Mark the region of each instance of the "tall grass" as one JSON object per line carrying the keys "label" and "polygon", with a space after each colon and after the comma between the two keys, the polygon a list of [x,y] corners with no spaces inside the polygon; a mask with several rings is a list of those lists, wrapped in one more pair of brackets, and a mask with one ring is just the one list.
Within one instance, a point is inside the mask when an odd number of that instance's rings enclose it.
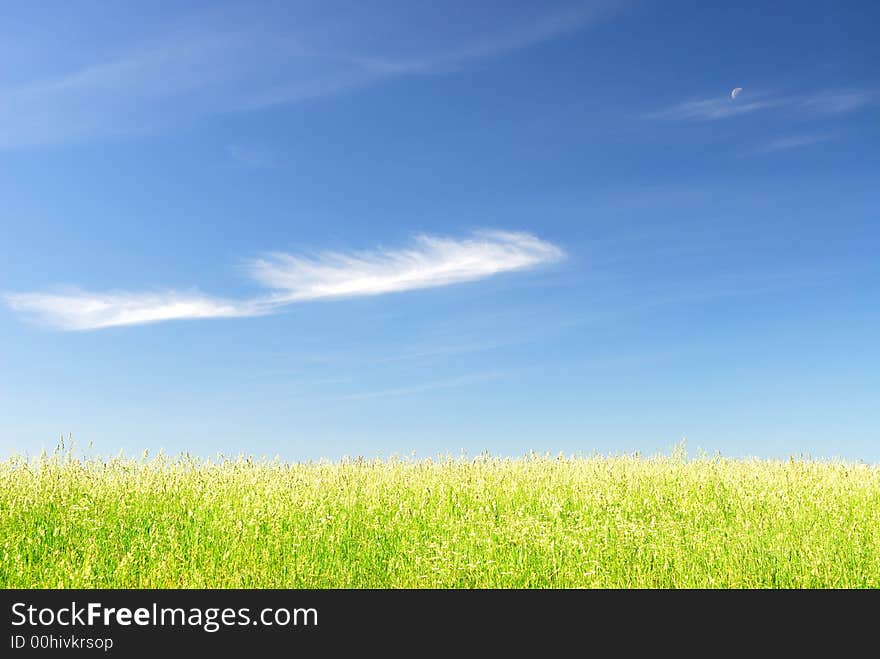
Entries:
{"label": "tall grass", "polygon": [[60,453],[31,460],[15,457],[0,463],[0,587],[222,587],[326,588],[331,587],[553,588],[560,587],[880,587],[880,467],[859,464],[802,460],[772,461],[669,457],[497,458],[320,462],[296,464],[245,459],[204,461],[187,458],[97,459]]}

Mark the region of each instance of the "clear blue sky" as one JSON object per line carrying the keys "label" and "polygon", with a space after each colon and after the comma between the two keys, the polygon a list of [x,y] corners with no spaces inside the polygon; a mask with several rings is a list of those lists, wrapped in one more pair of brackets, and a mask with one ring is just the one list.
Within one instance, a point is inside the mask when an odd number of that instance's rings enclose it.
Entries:
{"label": "clear blue sky", "polygon": [[676,442],[733,457],[808,455],[880,462],[880,49],[877,2],[322,2],[311,3],[117,2],[3,3],[0,21],[0,454],[31,452],[54,446],[61,432],[97,452],[240,453],[300,460],[354,456],[477,454],[667,452]]}

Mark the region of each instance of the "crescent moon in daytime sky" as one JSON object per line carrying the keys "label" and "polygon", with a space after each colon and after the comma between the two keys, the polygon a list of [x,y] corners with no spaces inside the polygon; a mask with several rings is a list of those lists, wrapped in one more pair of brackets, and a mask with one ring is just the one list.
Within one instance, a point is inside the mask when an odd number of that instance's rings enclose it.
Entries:
{"label": "crescent moon in daytime sky", "polygon": [[730,97],[732,100],[736,98],[743,90],[743,88],[741,87],[737,87],[732,90]]}

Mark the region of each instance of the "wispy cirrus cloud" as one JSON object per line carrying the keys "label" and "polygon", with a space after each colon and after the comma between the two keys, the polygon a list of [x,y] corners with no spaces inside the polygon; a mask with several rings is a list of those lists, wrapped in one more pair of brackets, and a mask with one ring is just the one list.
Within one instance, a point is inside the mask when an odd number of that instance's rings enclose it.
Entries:
{"label": "wispy cirrus cloud", "polygon": [[116,326],[144,324],[172,320],[240,317],[259,315],[268,311],[270,306],[259,301],[245,301],[225,300],[195,293],[186,294],[175,291],[143,293],[119,292],[99,293],[77,290],[67,292],[51,293],[13,293],[4,295],[5,302],[11,309],[31,315],[46,324],[65,330],[90,330]]}
{"label": "wispy cirrus cloud", "polygon": [[555,245],[523,232],[483,231],[463,239],[421,235],[407,248],[347,252],[327,251],[307,256],[276,253],[247,262],[246,269],[251,277],[269,290],[266,294],[249,299],[239,300],[173,291],[142,293],[123,291],[104,293],[81,291],[7,293],[3,298],[9,308],[29,315],[46,324],[65,330],[88,330],[187,319],[229,318],[265,315],[289,304],[313,300],[374,295],[443,286],[482,279],[499,273],[517,271],[560,260],[564,257],[563,251]]}
{"label": "wispy cirrus cloud", "polygon": [[768,98],[744,102],[731,100],[728,96],[697,99],[691,99],[663,109],[650,113],[648,117],[659,119],[711,121],[733,117],[781,106],[785,104],[785,100]]}
{"label": "wispy cirrus cloud", "polygon": [[785,109],[814,115],[831,115],[853,112],[880,102],[880,95],[876,91],[865,89],[852,89],[850,90],[826,90],[804,95],[776,95],[764,93],[751,94],[747,91],[733,99],[727,94],[723,95],[686,100],[671,106],[648,113],[646,118],[686,121],[715,121],[775,109]]}
{"label": "wispy cirrus cloud", "polygon": [[753,150],[754,153],[769,153],[794,149],[811,145],[827,141],[832,139],[832,135],[828,134],[803,134],[801,135],[793,135],[774,139],[761,146]]}
{"label": "wispy cirrus cloud", "polygon": [[492,57],[540,43],[569,32],[573,32],[612,10],[616,3],[607,1],[603,2],[579,2],[553,10],[538,13],[529,20],[511,24],[504,30],[491,32],[478,39],[471,38],[450,48],[419,55],[392,57],[351,56],[346,59],[372,72],[382,74],[409,74],[445,72],[455,67],[477,59]]}
{"label": "wispy cirrus cloud", "polygon": [[804,109],[811,112],[823,114],[837,114],[855,111],[880,102],[880,93],[874,90],[864,89],[852,89],[848,90],[832,90],[816,93],[802,100],[801,104]]}
{"label": "wispy cirrus cloud", "polygon": [[[0,147],[23,147],[82,141],[161,129],[221,113],[245,112],[341,93],[397,77],[447,72],[470,63],[525,48],[583,28],[614,10],[617,1],[565,1],[507,12],[504,17],[490,20],[472,3],[462,3],[459,21],[443,21],[443,6],[397,11],[392,15],[355,4],[336,14],[323,3],[302,3],[277,11],[264,8],[265,12],[215,10],[154,26],[121,42],[132,46],[73,57],[49,41],[32,45],[54,64],[48,70],[5,80],[0,69]],[[430,26],[425,38],[414,42],[411,34],[424,31]],[[26,70],[28,58],[22,53],[20,67]]]}
{"label": "wispy cirrus cloud", "polygon": [[325,252],[309,257],[278,253],[249,262],[248,269],[254,279],[265,286],[277,291],[274,300],[288,302],[352,296],[372,295],[441,286],[480,279],[502,272],[518,270],[536,265],[559,260],[564,255],[558,247],[526,233],[493,231],[479,233],[465,240],[423,235],[417,237],[412,247],[400,249],[382,249],[363,252]]}

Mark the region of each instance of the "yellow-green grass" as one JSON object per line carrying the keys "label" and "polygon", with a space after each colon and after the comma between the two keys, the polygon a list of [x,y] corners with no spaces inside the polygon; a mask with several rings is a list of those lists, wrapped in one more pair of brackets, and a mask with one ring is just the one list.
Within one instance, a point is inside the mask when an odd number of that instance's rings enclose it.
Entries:
{"label": "yellow-green grass", "polygon": [[776,461],[634,456],[559,458],[535,455],[520,459],[353,460],[296,464],[248,459],[199,461],[188,458],[118,459],[74,458],[68,452],[28,461],[18,457],[0,462],[0,587],[233,588],[368,588],[432,587],[451,588],[667,587],[730,588],[757,587],[877,588],[880,584],[880,466],[805,460]]}

